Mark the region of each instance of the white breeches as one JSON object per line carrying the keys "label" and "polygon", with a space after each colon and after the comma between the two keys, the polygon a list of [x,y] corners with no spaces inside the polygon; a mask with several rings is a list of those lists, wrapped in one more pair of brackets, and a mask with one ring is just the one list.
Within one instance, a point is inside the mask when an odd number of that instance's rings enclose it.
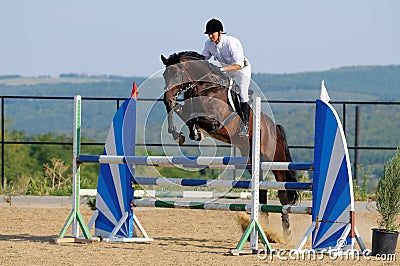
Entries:
{"label": "white breeches", "polygon": [[241,103],[242,102],[248,102],[249,100],[248,92],[250,84],[251,78],[251,66],[249,63],[249,65],[240,70],[230,72],[226,72],[227,75],[235,80],[238,85],[240,90],[240,94],[239,94]]}

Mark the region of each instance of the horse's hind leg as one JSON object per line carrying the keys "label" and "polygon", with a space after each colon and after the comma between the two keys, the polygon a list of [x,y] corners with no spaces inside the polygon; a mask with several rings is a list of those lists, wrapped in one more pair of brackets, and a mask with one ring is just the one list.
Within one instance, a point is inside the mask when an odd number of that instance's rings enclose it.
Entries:
{"label": "horse's hind leg", "polygon": [[[267,204],[267,199],[268,191],[266,190],[259,190],[259,203],[262,204]],[[266,222],[266,225],[269,225],[269,213],[262,213],[264,218],[265,218]]]}
{"label": "horse's hind leg", "polygon": [[[283,234],[285,241],[290,241],[292,237],[292,232],[290,228],[290,223],[289,214],[285,212],[282,212],[281,217],[282,224]],[[282,206],[290,204],[290,203],[288,199],[287,191],[283,190],[279,190],[278,193],[278,197]],[[277,181],[285,180],[283,176],[281,175],[285,175],[284,171],[274,171],[274,174]]]}
{"label": "horse's hind leg", "polygon": [[285,241],[290,241],[292,238],[292,232],[290,228],[290,224],[289,215],[288,213],[282,213],[281,216],[282,222],[283,234]]}

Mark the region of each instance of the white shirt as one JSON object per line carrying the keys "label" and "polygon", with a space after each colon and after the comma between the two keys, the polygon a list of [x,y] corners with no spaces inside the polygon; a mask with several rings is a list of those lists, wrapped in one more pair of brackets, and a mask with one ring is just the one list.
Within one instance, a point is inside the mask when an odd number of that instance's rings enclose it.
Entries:
{"label": "white shirt", "polygon": [[250,83],[251,77],[251,66],[248,60],[246,58],[247,66],[244,66],[244,62],[245,58],[242,46],[240,42],[237,38],[231,36],[225,35],[221,35],[221,40],[217,45],[208,38],[205,44],[202,54],[206,60],[210,59],[212,55],[215,59],[223,65],[223,66],[237,64],[243,68],[239,70],[226,72],[225,74],[231,78],[235,78],[236,81],[240,89],[240,93],[239,94],[241,102],[248,102],[249,100],[248,91]]}
{"label": "white shirt", "polygon": [[204,48],[202,52],[206,59],[207,60],[213,56],[215,60],[219,61],[223,65],[228,65],[237,64],[244,68],[244,62],[245,58],[242,46],[240,42],[237,38],[223,34],[221,36],[221,40],[217,45],[209,39],[206,40]]}

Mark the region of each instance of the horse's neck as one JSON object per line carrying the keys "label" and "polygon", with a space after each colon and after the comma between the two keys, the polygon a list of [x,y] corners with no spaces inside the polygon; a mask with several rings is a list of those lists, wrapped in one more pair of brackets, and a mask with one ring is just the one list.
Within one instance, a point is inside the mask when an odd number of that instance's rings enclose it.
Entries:
{"label": "horse's neck", "polygon": [[202,82],[198,82],[195,87],[196,91],[195,94],[199,95],[200,94],[204,96],[205,96],[214,92],[213,96],[211,97],[214,97],[215,93],[220,94],[226,94],[228,91],[228,86],[214,82],[209,81],[206,81]]}
{"label": "horse's neck", "polygon": [[230,79],[226,74],[221,71],[220,71],[218,67],[210,63],[209,64],[211,70],[211,74],[216,78],[214,79],[218,80],[219,84],[226,86],[226,87],[229,86],[230,80]]}
{"label": "horse's neck", "polygon": [[216,85],[226,88],[228,88],[230,84],[230,80],[229,77],[228,77],[221,72],[222,73],[217,73],[212,71],[212,72],[209,73],[205,80],[205,82],[210,84],[214,84],[214,86],[218,86]]}
{"label": "horse's neck", "polygon": [[230,83],[230,78],[224,74],[224,73],[219,70],[219,67],[207,61],[200,61],[200,64],[196,64],[197,69],[191,69],[196,73],[195,76],[195,80],[213,83],[224,86],[224,87],[228,87]]}

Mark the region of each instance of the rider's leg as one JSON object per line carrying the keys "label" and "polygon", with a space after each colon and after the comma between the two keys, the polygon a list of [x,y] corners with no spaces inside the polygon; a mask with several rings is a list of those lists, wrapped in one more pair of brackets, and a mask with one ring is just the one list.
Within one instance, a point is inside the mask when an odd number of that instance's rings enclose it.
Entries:
{"label": "rider's leg", "polygon": [[248,137],[249,135],[249,125],[250,107],[248,103],[249,102],[241,102],[241,110],[239,113],[242,120],[242,121],[239,132],[238,133],[239,136],[243,136]]}
{"label": "rider's leg", "polygon": [[239,136],[243,136],[248,137],[249,135],[249,125],[250,107],[248,103],[249,100],[248,91],[250,83],[250,80],[246,73],[237,71],[238,72],[236,77],[238,85],[240,89],[240,95],[239,93],[241,104],[241,109],[238,113],[242,121],[238,134]]}

